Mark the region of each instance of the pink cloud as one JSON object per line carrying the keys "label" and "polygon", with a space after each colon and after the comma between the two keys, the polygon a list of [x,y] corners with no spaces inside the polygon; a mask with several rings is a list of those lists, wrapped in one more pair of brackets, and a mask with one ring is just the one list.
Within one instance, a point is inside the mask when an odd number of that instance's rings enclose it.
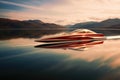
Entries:
{"label": "pink cloud", "polygon": [[[49,22],[50,21],[55,22],[61,20],[66,20],[63,22],[56,22],[59,24],[69,24],[76,23],[79,21],[77,20],[84,21],[88,21],[95,20],[95,19],[92,18],[96,18],[96,22],[97,21],[100,21],[97,19],[105,20],[103,19],[112,18],[120,18],[120,4],[119,6],[120,1],[118,0],[114,0],[114,1],[112,0],[108,1],[104,0],[100,1],[102,0],[59,0],[53,3],[48,3],[41,5],[33,6],[22,4],[16,3],[5,1],[0,1],[1,2],[7,4],[14,5],[26,8],[25,10],[21,11],[13,11],[12,13],[12,11],[5,14],[4,15],[11,17],[9,18],[22,19],[20,20],[27,19],[41,19]],[[49,18],[49,19],[44,19],[47,18]],[[48,20],[50,19],[51,19],[52,20]],[[43,16],[44,18],[42,18]],[[14,16],[15,15],[17,16]]]}

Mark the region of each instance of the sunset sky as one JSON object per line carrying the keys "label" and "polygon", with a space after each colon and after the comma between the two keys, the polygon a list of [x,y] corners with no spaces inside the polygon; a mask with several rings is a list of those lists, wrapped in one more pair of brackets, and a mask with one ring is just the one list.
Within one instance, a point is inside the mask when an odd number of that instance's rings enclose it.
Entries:
{"label": "sunset sky", "polygon": [[92,21],[99,21],[104,20],[110,18],[120,18],[120,0],[0,0],[0,17],[3,18],[7,18],[20,20],[37,19],[44,21],[44,22],[55,23],[63,25],[72,24],[81,22]]}

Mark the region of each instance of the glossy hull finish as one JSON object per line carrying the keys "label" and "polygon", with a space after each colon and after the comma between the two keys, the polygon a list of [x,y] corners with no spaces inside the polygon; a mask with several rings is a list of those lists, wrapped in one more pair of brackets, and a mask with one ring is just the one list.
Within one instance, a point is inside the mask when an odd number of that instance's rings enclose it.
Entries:
{"label": "glossy hull finish", "polygon": [[102,34],[89,34],[84,33],[76,35],[72,35],[66,36],[67,35],[63,36],[55,37],[49,38],[45,38],[38,40],[35,41],[37,42],[55,42],[68,41],[81,40],[89,40],[94,38],[97,39],[104,39],[104,35]]}

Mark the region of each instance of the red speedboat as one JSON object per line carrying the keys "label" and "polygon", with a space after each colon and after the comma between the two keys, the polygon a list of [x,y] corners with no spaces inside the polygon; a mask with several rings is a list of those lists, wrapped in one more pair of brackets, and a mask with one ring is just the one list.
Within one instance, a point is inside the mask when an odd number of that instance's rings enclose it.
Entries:
{"label": "red speedboat", "polygon": [[42,38],[40,40],[36,40],[36,42],[58,42],[69,41],[82,40],[91,40],[89,39],[101,40],[105,39],[103,34],[99,33],[96,33],[90,30],[86,29],[78,29],[76,30],[63,35],[54,37]]}
{"label": "red speedboat", "polygon": [[45,42],[47,43],[35,46],[37,48],[55,48],[70,49],[78,50],[85,49],[86,47],[90,47],[94,45],[101,44],[102,44],[104,39],[105,39],[104,35],[100,33],[96,33],[90,30],[86,29],[79,29],[74,31],[73,31],[63,35],[54,37],[41,38],[40,40],[36,40],[36,42]]}

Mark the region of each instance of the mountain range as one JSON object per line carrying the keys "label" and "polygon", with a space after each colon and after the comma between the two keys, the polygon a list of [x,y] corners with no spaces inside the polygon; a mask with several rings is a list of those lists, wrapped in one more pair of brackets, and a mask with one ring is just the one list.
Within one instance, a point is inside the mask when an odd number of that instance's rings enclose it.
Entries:
{"label": "mountain range", "polygon": [[64,27],[53,23],[45,23],[39,20],[26,20],[24,21],[14,20],[2,18],[0,18],[0,29],[6,29],[4,30],[9,29],[35,29],[44,30],[48,29],[53,30],[55,27],[55,30],[60,30],[61,27],[61,29]]}
{"label": "mountain range", "polygon": [[84,29],[82,28],[89,29],[90,29],[96,32],[102,33],[106,35],[120,35],[120,19],[116,18],[114,19],[109,19],[99,22],[89,22],[79,23],[69,26],[68,25],[68,30],[72,31],[70,30],[81,29],[81,28]]}

